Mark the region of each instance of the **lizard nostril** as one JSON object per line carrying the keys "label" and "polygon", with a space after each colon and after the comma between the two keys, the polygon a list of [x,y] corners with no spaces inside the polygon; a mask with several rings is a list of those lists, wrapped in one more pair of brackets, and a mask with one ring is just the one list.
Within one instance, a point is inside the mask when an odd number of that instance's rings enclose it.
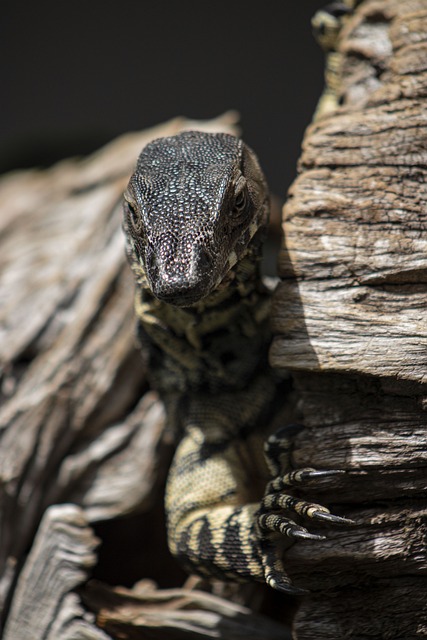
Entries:
{"label": "lizard nostril", "polygon": [[212,266],[212,259],[208,253],[201,247],[197,252],[197,267],[199,271],[205,274],[211,270]]}

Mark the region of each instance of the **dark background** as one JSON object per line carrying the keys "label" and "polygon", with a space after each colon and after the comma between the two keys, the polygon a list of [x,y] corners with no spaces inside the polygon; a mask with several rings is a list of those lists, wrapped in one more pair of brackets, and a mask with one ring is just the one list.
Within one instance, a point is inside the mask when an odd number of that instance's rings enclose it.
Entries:
{"label": "dark background", "polygon": [[19,167],[50,164],[61,157],[86,154],[123,132],[148,127],[178,115],[196,118],[211,118],[230,108],[240,111],[243,137],[258,153],[273,192],[283,197],[294,175],[303,132],[311,117],[323,84],[323,56],[311,34],[310,17],[326,0],[265,0],[253,3],[219,0],[210,3],[195,0],[165,1],[98,0],[66,2],[42,0],[38,2],[3,3],[0,19],[0,75],[1,87],[0,148],[0,172]]}

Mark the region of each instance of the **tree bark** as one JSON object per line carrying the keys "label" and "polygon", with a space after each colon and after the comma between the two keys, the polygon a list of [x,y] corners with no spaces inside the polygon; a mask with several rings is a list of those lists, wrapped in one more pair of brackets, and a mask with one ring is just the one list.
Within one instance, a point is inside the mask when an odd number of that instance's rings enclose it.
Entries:
{"label": "tree bark", "polygon": [[286,564],[296,584],[311,589],[311,595],[303,599],[294,623],[294,636],[297,640],[344,638],[418,638],[427,636],[427,509],[426,434],[427,356],[427,326],[424,315],[427,304],[427,122],[426,113],[427,77],[427,0],[364,0],[348,20],[339,40],[340,63],[337,72],[338,105],[317,119],[306,131],[299,167],[300,173],[292,186],[284,212],[285,245],[280,258],[281,283],[277,291],[273,320],[275,335],[270,355],[273,366],[292,370],[307,428],[298,436],[293,454],[295,467],[340,468],[348,472],[338,480],[304,490],[304,495],[331,506],[332,511],[355,519],[353,528],[326,532],[326,541],[294,545],[286,555]]}

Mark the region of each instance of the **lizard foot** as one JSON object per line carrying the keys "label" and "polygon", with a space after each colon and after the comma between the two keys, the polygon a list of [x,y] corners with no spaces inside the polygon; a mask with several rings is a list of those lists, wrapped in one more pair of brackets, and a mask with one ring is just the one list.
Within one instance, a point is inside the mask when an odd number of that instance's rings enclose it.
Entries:
{"label": "lizard foot", "polygon": [[[305,427],[297,424],[293,424],[281,429],[269,437],[265,444],[265,457],[273,479],[267,485],[259,514],[263,519],[265,529],[266,516],[277,510],[290,512],[299,516],[316,521],[339,525],[349,525],[354,524],[352,520],[331,514],[327,508],[319,504],[300,499],[286,493],[286,489],[293,488],[299,488],[312,485],[319,479],[326,480],[333,479],[346,474],[346,471],[340,469],[318,470],[311,468],[291,469],[291,453],[294,437]],[[286,535],[293,537],[309,537],[296,532],[302,528],[295,525],[297,529],[290,528],[286,529]],[[270,517],[268,529],[279,531],[276,519],[273,524]],[[284,529],[281,533],[285,533]]]}
{"label": "lizard foot", "polygon": [[293,470],[289,467],[294,436],[304,428],[300,425],[291,425],[270,436],[265,445],[265,455],[271,473],[274,478],[267,485],[257,516],[257,523],[260,535],[263,568],[266,581],[273,588],[295,595],[306,594],[305,590],[293,586],[284,569],[281,558],[284,540],[306,540],[319,541],[324,540],[327,536],[311,533],[293,519],[307,519],[312,522],[339,525],[354,525],[352,520],[331,514],[327,508],[319,504],[307,501],[288,494],[286,490],[311,485],[320,479],[332,479],[346,473],[344,470],[317,470],[310,468]]}

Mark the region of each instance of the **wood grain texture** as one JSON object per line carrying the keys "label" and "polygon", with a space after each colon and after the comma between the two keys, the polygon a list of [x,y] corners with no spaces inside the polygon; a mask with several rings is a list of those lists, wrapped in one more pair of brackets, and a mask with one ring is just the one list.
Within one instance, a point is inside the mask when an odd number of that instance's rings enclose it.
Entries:
{"label": "wood grain texture", "polygon": [[[281,367],[283,360],[291,369],[341,371],[405,379],[426,383],[427,324],[422,320],[427,284],[427,222],[426,213],[427,117],[425,106],[427,79],[421,71],[427,60],[427,43],[421,38],[427,27],[426,3],[363,2],[343,34],[342,48],[345,53],[342,71],[347,83],[342,95],[344,106],[313,124],[307,131],[300,160],[300,175],[291,187],[285,211],[285,248],[280,257],[280,275],[285,279],[276,298],[274,329],[277,334],[271,352],[272,365]],[[365,64],[377,69],[378,86],[372,92],[369,83],[363,99],[353,97],[350,83],[361,85],[360,74],[353,69],[361,55]],[[380,64],[376,58],[378,23],[388,43]],[[420,30],[417,42],[404,44],[403,38],[414,27]],[[396,99],[389,99],[392,90]]]}
{"label": "wood grain texture", "polygon": [[287,640],[288,635],[285,627],[264,616],[256,614],[248,608],[211,594],[195,589],[168,589],[158,590],[147,580],[136,585],[132,590],[123,588],[111,588],[93,581],[88,584],[83,593],[83,599],[90,609],[96,612],[98,624],[114,637],[130,640],[136,640],[140,638],[181,640],[211,638],[247,638],[247,640],[263,640],[267,638],[274,640]]}
{"label": "wood grain texture", "polygon": [[339,106],[318,118],[306,131],[297,176],[284,209],[284,245],[280,259],[281,283],[276,293],[273,315],[275,336],[270,357],[274,367],[291,369],[300,397],[306,428],[296,439],[292,460],[296,467],[339,468],[346,470],[345,475],[305,487],[300,494],[330,506],[333,512],[353,518],[356,526],[339,530],[318,528],[328,539],[315,543],[295,544],[286,554],[286,565],[296,584],[311,589],[313,594],[304,598],[294,622],[294,637],[299,640],[349,638],[419,638],[427,635],[427,561],[426,556],[427,478],[426,465],[427,325],[424,314],[427,307],[427,111],[427,1],[364,0],[343,28],[339,44],[341,59],[337,85]]}
{"label": "wood grain texture", "polygon": [[2,637],[6,640],[25,640],[30,637],[40,640],[72,640],[72,638],[87,638],[87,640],[105,640],[109,637],[84,618],[85,613],[76,594],[70,592],[86,579],[90,568],[94,565],[96,558],[94,551],[98,543],[88,525],[82,510],[74,505],[61,505],[48,508],[43,518],[33,545],[19,577],[5,631]]}

